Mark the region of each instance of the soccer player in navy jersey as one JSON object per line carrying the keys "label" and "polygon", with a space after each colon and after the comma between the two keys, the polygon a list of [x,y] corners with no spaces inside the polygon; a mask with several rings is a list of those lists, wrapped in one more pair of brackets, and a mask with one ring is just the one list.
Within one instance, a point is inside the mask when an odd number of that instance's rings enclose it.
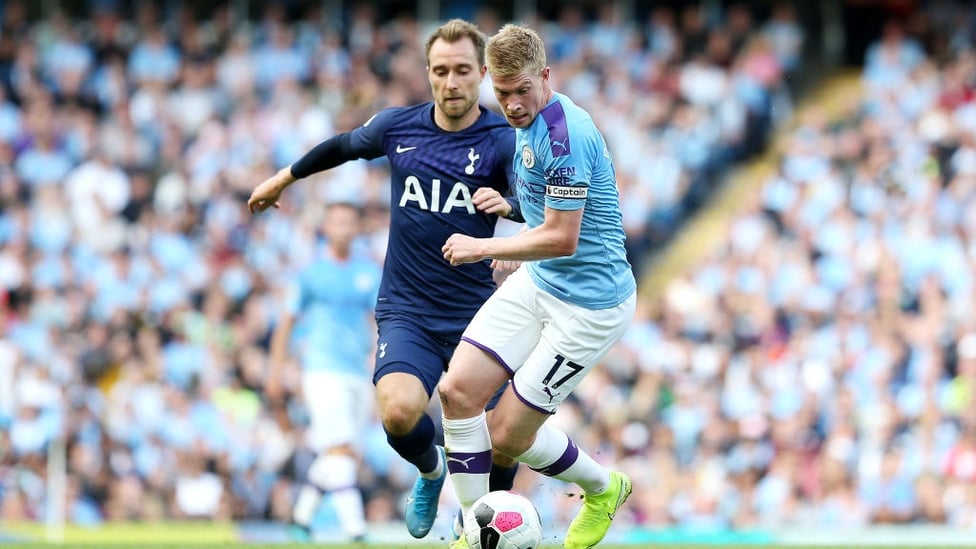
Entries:
{"label": "soccer player in navy jersey", "polygon": [[[405,516],[409,532],[418,539],[427,535],[436,517],[438,499],[447,471],[443,449],[435,445],[435,425],[425,410],[467,323],[497,287],[491,273],[497,262],[474,262],[455,268],[442,256],[441,245],[454,232],[480,237],[492,236],[499,215],[521,221],[517,200],[505,197],[510,194],[514,132],[501,116],[479,107],[479,88],[485,76],[484,35],[471,23],[454,19],[435,30],[425,45],[433,101],[415,106],[382,110],[360,127],[325,140],[293,164],[256,186],[247,203],[253,213],[276,205],[283,191],[297,180],[356,158],[371,159],[386,155],[391,167],[391,224],[388,247],[375,310],[378,332],[374,377],[376,401],[389,444],[399,455],[417,467],[420,474],[408,499]],[[510,488],[516,471],[512,461],[501,458],[493,469],[491,485],[497,489]]]}
{"label": "soccer player in navy jersey", "polygon": [[[494,91],[509,123],[516,128],[516,144],[512,150],[517,192],[528,230],[507,238],[454,234],[443,244],[444,257],[457,266],[493,259],[526,261],[485,303],[467,328],[439,387],[448,465],[456,493],[465,512],[490,489],[488,478],[493,452],[510,456],[542,474],[578,484],[584,492],[583,506],[570,525],[564,541],[566,549],[590,549],[604,538],[616,513],[631,492],[631,481],[625,474],[607,469],[589,456],[564,432],[546,420],[624,333],[632,319],[636,303],[636,281],[626,257],[622,216],[612,160],[604,139],[589,114],[564,95],[551,89],[544,45],[537,33],[523,26],[506,25],[488,41],[486,53]],[[512,380],[488,419],[483,411],[495,388],[508,379]],[[452,547],[468,547],[463,536]]]}

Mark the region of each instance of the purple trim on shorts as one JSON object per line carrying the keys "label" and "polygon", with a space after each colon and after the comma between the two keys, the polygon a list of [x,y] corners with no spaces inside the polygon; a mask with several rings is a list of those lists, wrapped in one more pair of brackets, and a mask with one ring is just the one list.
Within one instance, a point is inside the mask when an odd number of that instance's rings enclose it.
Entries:
{"label": "purple trim on shorts", "polygon": [[321,494],[326,494],[338,492],[346,490],[357,489],[359,487],[355,484],[344,485],[336,488],[325,488],[314,482],[310,480],[307,480],[306,483]]}
{"label": "purple trim on shorts", "polygon": [[486,474],[490,473],[492,465],[492,453],[490,449],[486,451],[473,453],[461,452],[446,452],[448,470],[452,474],[460,473],[469,474]]}
{"label": "purple trim on shorts", "polygon": [[537,405],[533,403],[521,394],[516,386],[515,381],[513,376],[511,385],[514,393],[525,405],[539,412],[551,415],[555,413],[555,410],[548,410]]}
{"label": "purple trim on shorts", "polygon": [[554,477],[564,472],[577,461],[579,454],[578,448],[573,440],[569,437],[567,448],[563,453],[556,461],[549,465],[541,468],[532,468],[533,470],[550,477]]}
{"label": "purple trim on shorts", "polygon": [[467,342],[493,357],[497,363],[507,370],[510,376],[514,375],[514,371],[505,362],[495,351],[485,345],[465,336],[461,336],[461,340]]}

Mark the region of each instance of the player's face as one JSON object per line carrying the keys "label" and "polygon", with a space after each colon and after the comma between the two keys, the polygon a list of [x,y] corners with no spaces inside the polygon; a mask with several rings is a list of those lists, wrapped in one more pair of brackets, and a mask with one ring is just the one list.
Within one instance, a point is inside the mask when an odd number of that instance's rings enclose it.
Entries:
{"label": "player's face", "polygon": [[545,67],[540,74],[524,71],[512,77],[504,78],[492,76],[493,90],[507,120],[514,128],[526,128],[531,125],[537,115],[545,106],[551,97],[548,83],[550,67]]}
{"label": "player's face", "polygon": [[479,65],[476,48],[470,39],[464,38],[452,44],[439,38],[432,44],[428,59],[428,75],[436,108],[449,119],[457,120],[472,117],[476,118],[478,112],[474,107],[478,104],[480,86],[486,71],[486,67]]}
{"label": "player's face", "polygon": [[353,206],[344,204],[335,204],[328,207],[322,227],[323,233],[330,247],[336,250],[347,251],[360,231],[361,216],[359,210]]}

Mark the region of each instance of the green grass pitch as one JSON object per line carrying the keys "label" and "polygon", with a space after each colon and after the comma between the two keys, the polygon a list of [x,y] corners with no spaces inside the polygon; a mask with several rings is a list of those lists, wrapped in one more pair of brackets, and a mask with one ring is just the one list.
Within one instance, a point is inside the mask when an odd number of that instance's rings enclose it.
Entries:
{"label": "green grass pitch", "polygon": [[[445,549],[448,543],[371,544],[286,544],[264,545],[228,542],[226,543],[180,544],[128,543],[76,543],[63,545],[39,543],[0,543],[2,549],[40,549],[44,548],[75,549],[215,549],[234,547],[240,547],[251,549]],[[672,544],[654,544],[646,547],[669,549],[800,549],[805,547],[809,549],[820,546],[776,545],[726,545],[720,544],[698,545]],[[879,549],[949,549],[935,546],[886,545],[884,546],[873,546]],[[631,545],[600,545],[598,549],[634,549],[645,546]],[[824,549],[872,549],[872,547],[861,545],[854,546],[830,545]],[[559,545],[545,545],[540,549],[559,549]]]}
{"label": "green grass pitch", "polygon": [[[279,543],[275,544],[239,541],[238,533],[231,523],[118,523],[95,528],[86,528],[67,524],[62,536],[63,544],[44,543],[36,540],[46,540],[44,525],[35,523],[17,525],[0,523],[0,549],[228,549],[232,548],[251,549],[447,549],[448,540],[437,538],[421,541],[369,543],[360,544],[326,543],[305,544]],[[912,539],[904,539],[905,545],[886,544],[882,545],[855,544],[809,545],[804,546],[775,544],[771,539],[737,540],[735,545],[716,542],[706,543],[713,540],[673,540],[642,544],[600,544],[597,549],[797,549],[807,548],[842,549],[941,549],[947,546],[934,544],[919,546],[926,538],[917,536]],[[559,544],[546,543],[539,549],[562,549]],[[956,544],[953,549],[964,546]]]}

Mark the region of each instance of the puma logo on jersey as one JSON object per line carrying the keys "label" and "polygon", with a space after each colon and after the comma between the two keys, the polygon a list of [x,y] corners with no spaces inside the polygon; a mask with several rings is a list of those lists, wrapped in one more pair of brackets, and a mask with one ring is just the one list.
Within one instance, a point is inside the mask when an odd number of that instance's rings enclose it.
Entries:
{"label": "puma logo on jersey", "polygon": [[470,162],[464,169],[465,173],[469,175],[473,174],[475,170],[475,162],[480,159],[480,155],[476,153],[474,148],[470,148],[470,152],[468,154],[468,158]]}
{"label": "puma logo on jersey", "polygon": [[402,154],[402,153],[417,149],[417,146],[415,146],[405,147],[400,144],[399,143],[394,151],[398,154]]}
{"label": "puma logo on jersey", "polygon": [[[563,140],[550,139],[550,146],[553,157],[558,157],[568,155],[571,153],[570,149],[569,138],[565,137]],[[557,151],[557,147],[562,150]]]}

